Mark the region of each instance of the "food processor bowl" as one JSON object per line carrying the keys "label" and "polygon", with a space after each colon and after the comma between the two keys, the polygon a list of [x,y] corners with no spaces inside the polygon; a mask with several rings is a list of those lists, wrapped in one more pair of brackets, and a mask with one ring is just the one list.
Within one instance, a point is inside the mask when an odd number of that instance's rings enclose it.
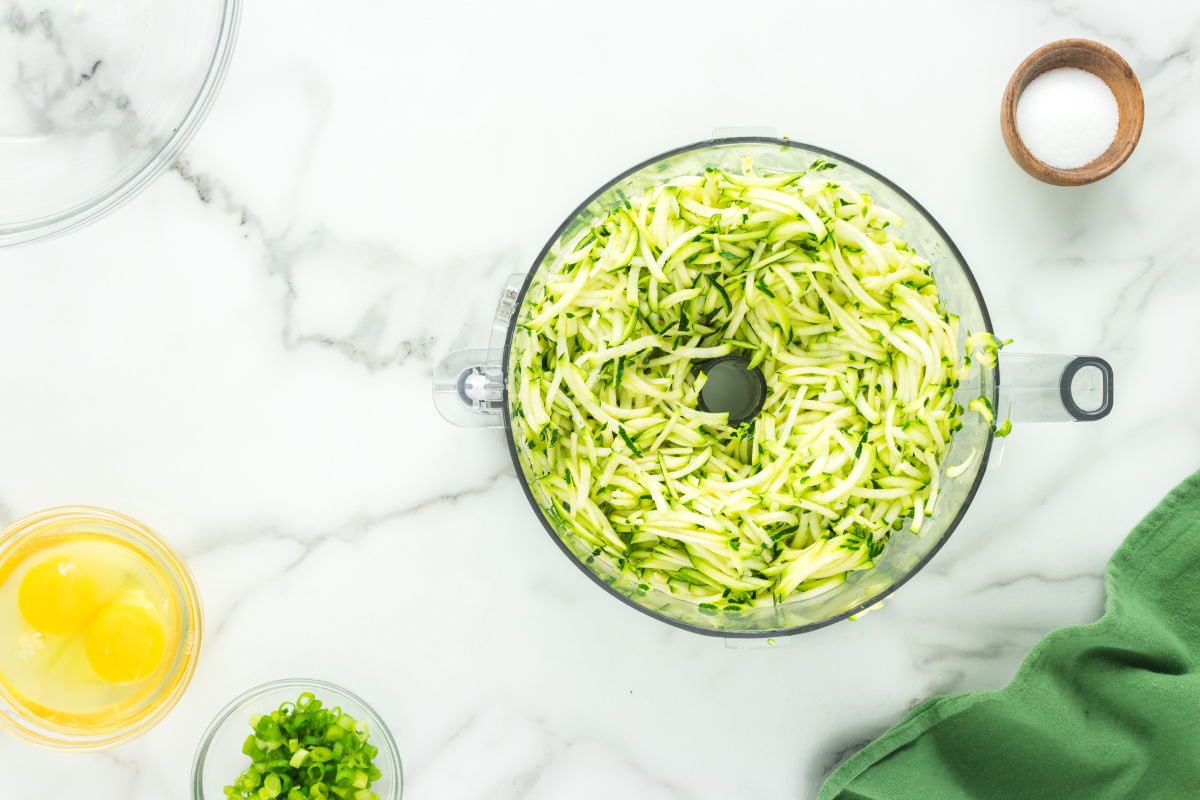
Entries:
{"label": "food processor bowl", "polygon": [[[701,175],[712,169],[738,173],[748,158],[759,175],[801,172],[820,160],[825,179],[844,182],[903,218],[902,236],[931,266],[943,308],[958,318],[958,359],[967,356],[966,335],[992,332],[992,326],[980,288],[948,234],[912,196],[875,171],[837,153],[788,140],[765,137],[735,137],[698,142],[651,158],[611,180],[580,205],[555,232],[527,274],[512,276],[501,298],[490,348],[452,352],[436,369],[434,387],[435,403],[446,419],[461,426],[503,427],[526,496],[553,540],[584,573],[610,593],[655,618],[692,631],[729,638],[784,636],[818,628],[866,611],[917,573],[933,556],[959,524],[983,478],[993,445],[994,423],[975,413],[964,414],[941,463],[939,500],[915,536],[908,523],[892,534],[871,568],[851,572],[840,585],[819,595],[752,607],[720,608],[648,586],[576,534],[538,488],[538,476],[531,470],[527,443],[513,433],[514,364],[525,341],[521,329],[524,307],[561,265],[563,252],[622,202],[683,176]],[[1004,351],[997,365],[976,364],[955,389],[955,401],[965,407],[975,398],[985,398],[999,420],[1035,421],[1101,419],[1112,406],[1112,373],[1106,362],[1096,357],[1011,355]]]}

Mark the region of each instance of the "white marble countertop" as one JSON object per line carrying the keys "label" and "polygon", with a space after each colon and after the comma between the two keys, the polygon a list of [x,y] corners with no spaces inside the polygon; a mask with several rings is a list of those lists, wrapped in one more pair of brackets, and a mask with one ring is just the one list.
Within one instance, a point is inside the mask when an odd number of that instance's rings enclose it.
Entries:
{"label": "white marble countertop", "polygon": [[[194,748],[211,716],[233,696],[261,681],[297,675],[325,678],[361,694],[385,717],[401,748],[409,799],[809,798],[836,763],[929,695],[1000,687],[1046,631],[1099,616],[1104,563],[1139,517],[1199,463],[1200,248],[1194,235],[1200,173],[1200,8],[1183,0],[1129,2],[695,3],[505,4],[355,2],[336,6],[262,0],[245,6],[235,61],[209,119],[177,165],[121,210],[68,238],[0,252],[0,523],[54,504],[95,504],[121,510],[159,529],[190,562],[204,600],[205,630],[199,669],[177,709],[140,740],[104,753],[66,755],[0,739],[3,798],[187,798]],[[431,365],[452,348],[484,344],[504,276],[524,269],[576,202],[626,166],[725,126],[761,126],[862,160],[910,191],[951,233],[981,284],[997,330],[1023,351],[1102,354],[1116,369],[1116,409],[1101,423],[1018,427],[950,543],[879,611],[762,649],[740,649],[657,622],[613,600],[564,559],[524,501],[500,432],[455,429],[430,404]],[[1034,182],[1009,160],[998,127],[1000,97],[1012,69],[1038,45],[1071,35],[1098,39],[1125,55],[1141,79],[1147,110],[1142,143],[1123,169],[1092,187],[1061,190]],[[310,588],[326,581],[342,587],[314,602]]]}

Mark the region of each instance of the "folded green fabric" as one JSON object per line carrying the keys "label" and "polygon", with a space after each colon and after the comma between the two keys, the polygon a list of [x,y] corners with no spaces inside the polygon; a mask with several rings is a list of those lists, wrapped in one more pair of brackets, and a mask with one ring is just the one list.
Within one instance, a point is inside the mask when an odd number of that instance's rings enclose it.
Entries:
{"label": "folded green fabric", "polygon": [[901,722],[839,767],[821,788],[817,800],[1022,800],[1126,800],[1200,798],[1200,476],[1198,472],[1179,485],[1134,529],[1109,562],[1105,578],[1107,597],[1104,616],[1094,624],[1064,628],[1050,633],[1029,653],[1012,682],[1002,690],[936,698],[913,709]]}

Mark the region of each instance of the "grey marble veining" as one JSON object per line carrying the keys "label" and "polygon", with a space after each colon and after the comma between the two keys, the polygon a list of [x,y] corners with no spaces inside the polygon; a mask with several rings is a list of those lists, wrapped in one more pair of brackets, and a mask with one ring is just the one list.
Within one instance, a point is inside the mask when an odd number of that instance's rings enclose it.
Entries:
{"label": "grey marble veining", "polygon": [[[0,253],[0,454],[0,522],[62,502],[108,505],[152,524],[186,556],[202,592],[207,623],[199,670],[178,708],[142,739],[106,754],[55,754],[0,740],[0,769],[11,778],[4,796],[41,800],[83,793],[96,800],[188,797],[192,753],[208,720],[232,697],[257,682],[303,673],[343,684],[375,705],[397,737],[411,800],[808,798],[836,765],[931,695],[999,688],[1045,632],[1101,614],[1104,564],[1128,531],[1173,484],[1200,466],[1199,370],[1200,247],[1190,233],[1200,209],[1199,9],[1181,1],[853,4],[750,3],[733,15],[718,2],[679,7],[620,0],[595,8],[525,0],[517,5],[353,3],[338,10],[266,0],[245,6],[236,57],[211,115],[183,157],[124,209],[64,239]],[[433,364],[451,349],[485,345],[505,277],[524,270],[573,206],[615,173],[655,153],[735,125],[757,125],[858,158],[910,190],[949,230],[981,284],[996,328],[1022,352],[1096,353],[1111,360],[1117,375],[1115,411],[1100,424],[1018,426],[957,530],[927,568],[872,613],[766,648],[734,648],[654,622],[608,597],[565,560],[526,505],[500,431],[456,429],[439,419],[429,398]],[[1042,43],[1068,36],[1094,37],[1121,52],[1139,73],[1146,99],[1146,131],[1130,162],[1101,183],[1076,190],[1039,185],[1011,163],[999,135],[999,99],[1013,67]],[[46,35],[29,1],[0,7],[0,34]],[[339,648],[322,647],[308,634],[315,620],[336,628]],[[332,580],[349,586],[314,605],[314,588]]]}

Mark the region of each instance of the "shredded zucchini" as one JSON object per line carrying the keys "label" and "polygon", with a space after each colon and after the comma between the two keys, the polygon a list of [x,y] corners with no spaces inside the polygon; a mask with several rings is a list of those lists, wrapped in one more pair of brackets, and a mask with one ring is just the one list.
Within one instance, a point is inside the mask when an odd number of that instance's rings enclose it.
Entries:
{"label": "shredded zucchini", "polygon": [[[576,537],[639,585],[683,596],[709,612],[770,604],[830,591],[852,571],[871,568],[890,534],[909,520],[914,534],[936,507],[943,459],[966,411],[953,397],[972,360],[959,357],[958,319],[943,308],[929,264],[896,234],[902,220],[865,194],[826,179],[830,162],[818,161],[803,173],[759,174],[746,161],[740,174],[717,170],[674,178],[630,199],[559,249],[526,294],[511,347],[510,394],[513,434],[536,500],[562,536]],[[698,410],[706,360],[737,353],[764,374],[768,394],[761,413],[743,425],[729,426],[727,415]],[[990,334],[970,338],[965,352],[991,365],[1001,344]],[[987,401],[972,404],[994,424]],[[977,455],[973,452],[953,473],[965,472]]]}

